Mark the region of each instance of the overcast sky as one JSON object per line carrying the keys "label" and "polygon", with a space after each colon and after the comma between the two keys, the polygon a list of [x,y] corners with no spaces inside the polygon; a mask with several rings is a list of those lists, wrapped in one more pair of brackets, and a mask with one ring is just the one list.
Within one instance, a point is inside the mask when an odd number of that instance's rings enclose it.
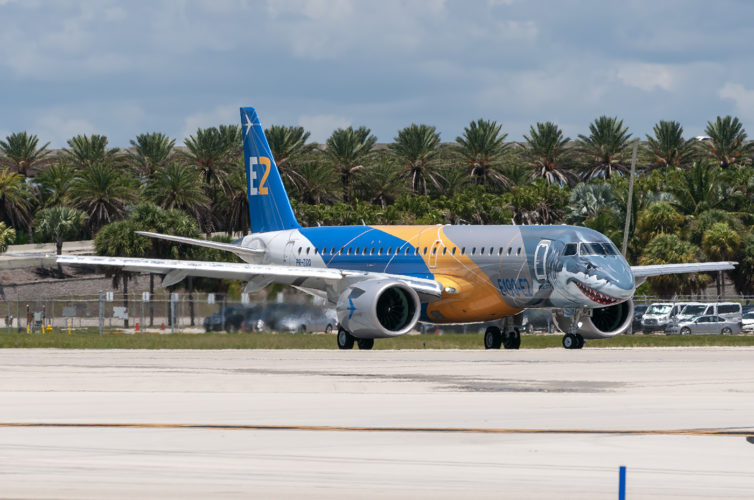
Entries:
{"label": "overcast sky", "polygon": [[86,1],[0,0],[0,136],[26,129],[59,148],[75,133],[105,133],[113,146],[124,146],[140,132],[161,131],[181,141],[198,128],[239,121],[239,106],[255,105],[264,124],[302,125],[312,132],[312,139],[323,142],[337,126],[369,126],[380,142],[391,142],[397,130],[414,122],[436,125],[444,141],[453,141],[470,121],[480,118],[498,120],[511,139],[520,139],[536,121],[556,121],[571,138],[587,132],[588,124],[601,114],[620,116],[634,135],[644,136],[659,119],[679,120],[690,137],[702,133],[707,121],[726,114],[738,115],[754,136],[754,2],[683,0],[616,1],[434,0],[328,0]]}

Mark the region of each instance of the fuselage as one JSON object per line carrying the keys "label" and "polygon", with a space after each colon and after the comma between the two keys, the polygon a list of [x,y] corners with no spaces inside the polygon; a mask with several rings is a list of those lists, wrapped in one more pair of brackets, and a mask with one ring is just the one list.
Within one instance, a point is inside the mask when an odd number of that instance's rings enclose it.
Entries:
{"label": "fuselage", "polygon": [[254,262],[291,266],[328,268],[389,274],[436,280],[443,285],[442,297],[422,304],[422,320],[439,323],[480,322],[509,316],[528,308],[588,308],[603,307],[631,299],[635,288],[634,279],[629,265],[605,236],[587,228],[571,226],[482,226],[460,225],[402,226],[362,226],[302,228],[253,234],[244,238],[242,246],[265,250]]}

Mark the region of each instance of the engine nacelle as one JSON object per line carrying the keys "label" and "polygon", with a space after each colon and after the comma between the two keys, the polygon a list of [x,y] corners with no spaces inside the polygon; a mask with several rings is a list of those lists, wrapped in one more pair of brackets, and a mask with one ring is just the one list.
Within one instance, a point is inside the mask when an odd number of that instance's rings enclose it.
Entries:
{"label": "engine nacelle", "polygon": [[[627,331],[632,322],[634,309],[632,300],[601,308],[591,309],[591,316],[582,313],[577,320],[577,324],[574,333],[578,333],[586,339],[600,339],[614,337]],[[554,324],[564,333],[570,332],[571,323],[574,321],[575,317],[566,317],[563,310],[554,310],[553,315]]]}
{"label": "engine nacelle", "polygon": [[399,281],[388,279],[376,279],[360,282],[351,286],[344,291],[339,298],[336,308],[339,324],[357,338],[383,338],[403,335],[409,332],[416,324],[420,315],[421,305],[417,292],[407,285]]}

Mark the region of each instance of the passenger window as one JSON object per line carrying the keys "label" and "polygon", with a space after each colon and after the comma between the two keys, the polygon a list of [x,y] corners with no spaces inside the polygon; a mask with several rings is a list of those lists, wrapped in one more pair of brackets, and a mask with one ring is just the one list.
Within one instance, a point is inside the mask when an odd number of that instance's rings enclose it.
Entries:
{"label": "passenger window", "polygon": [[489,255],[493,255],[494,249],[494,247],[490,247],[489,251]]}
{"label": "passenger window", "polygon": [[510,256],[512,253],[512,247],[508,247],[507,251],[507,255]]}
{"label": "passenger window", "polygon": [[347,251],[347,255],[350,255],[352,250],[352,247],[348,247]]}
{"label": "passenger window", "polygon": [[309,255],[310,251],[310,247],[307,247],[306,250],[306,254]]}
{"label": "passenger window", "polygon": [[387,253],[389,256],[392,252],[392,247],[389,247],[387,251]]}
{"label": "passenger window", "polygon": [[457,251],[457,247],[453,247],[451,251],[451,255],[455,255],[456,251]]}
{"label": "passenger window", "polygon": [[466,251],[465,247],[462,247],[461,254],[464,255],[465,255],[465,249]]}
{"label": "passenger window", "polygon": [[521,247],[518,247],[517,251],[517,255],[520,255],[521,253],[521,249],[522,251]]}
{"label": "passenger window", "polygon": [[565,247],[563,253],[564,256],[572,256],[577,254],[578,247],[577,243],[569,243],[565,245]]}
{"label": "passenger window", "polygon": [[485,249],[483,246],[480,250],[480,255],[484,255],[485,251]]}
{"label": "passenger window", "polygon": [[718,314],[724,314],[737,313],[739,312],[738,305],[729,304],[727,305],[722,305],[718,306]]}
{"label": "passenger window", "polygon": [[445,255],[447,250],[447,249],[448,248],[444,247],[443,246],[442,255]]}
{"label": "passenger window", "polygon": [[471,255],[475,255],[476,249],[475,247],[472,247],[472,250]]}
{"label": "passenger window", "polygon": [[503,247],[500,247],[498,250],[498,255],[502,255],[503,253]]}

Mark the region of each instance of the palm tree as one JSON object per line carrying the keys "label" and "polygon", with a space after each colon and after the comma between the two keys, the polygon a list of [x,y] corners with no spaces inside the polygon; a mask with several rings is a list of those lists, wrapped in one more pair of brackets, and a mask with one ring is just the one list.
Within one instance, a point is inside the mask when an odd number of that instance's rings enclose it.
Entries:
{"label": "palm tree", "polygon": [[350,127],[336,129],[327,140],[325,153],[332,161],[336,170],[340,175],[343,192],[343,201],[347,203],[351,201],[351,181],[354,173],[364,168],[362,163],[370,153],[376,141],[376,137],[370,134],[370,129],[362,126],[355,130]]}
{"label": "palm tree", "polygon": [[2,164],[14,167],[16,171],[26,177],[39,161],[43,160],[49,153],[47,149],[49,142],[38,148],[39,141],[38,136],[25,132],[14,133],[6,137],[5,141],[0,141],[0,148]]}
{"label": "palm tree", "polygon": [[469,175],[474,184],[484,186],[491,184],[498,184],[507,187],[511,184],[504,174],[499,171],[500,164],[509,147],[504,141],[508,133],[501,133],[502,125],[494,121],[480,120],[470,122],[469,126],[465,127],[463,136],[455,138],[458,145],[453,150],[460,155],[467,164]]}
{"label": "palm tree", "polygon": [[737,117],[732,117],[729,115],[721,119],[719,115],[714,123],[708,122],[705,132],[710,138],[710,141],[705,142],[709,156],[717,160],[720,167],[725,169],[731,166],[739,166],[750,161],[749,155],[754,147],[751,143],[745,143],[747,134],[742,124]]}
{"label": "palm tree", "polygon": [[297,171],[297,165],[302,159],[305,156],[317,147],[316,143],[306,143],[311,133],[299,126],[285,126],[274,125],[264,130],[272,155],[281,175],[282,179],[294,185],[301,180],[300,176]]}
{"label": "palm tree", "polygon": [[[239,167],[232,170],[227,177],[226,187],[225,191],[220,191],[214,201],[215,208],[212,215],[223,224],[224,228],[229,236],[234,232],[239,231],[247,235],[250,228],[249,217],[248,187],[247,185],[245,172],[239,160]],[[203,219],[200,219],[200,225],[207,226]]]}
{"label": "palm tree", "polygon": [[400,167],[391,162],[385,155],[380,155],[379,161],[375,164],[366,168],[360,172],[355,183],[355,190],[359,198],[374,204],[379,204],[383,211],[388,204],[392,204],[401,194],[403,184],[402,179],[402,172]]}
{"label": "palm tree", "polygon": [[721,194],[719,179],[719,171],[706,159],[694,161],[688,170],[676,172],[669,176],[668,188],[675,198],[674,206],[682,213],[686,215],[697,215],[707,210],[715,208],[721,204],[723,200]]}
{"label": "palm tree", "polygon": [[230,164],[234,161],[240,152],[241,144],[241,131],[240,127],[229,125],[223,125],[219,127],[212,127],[205,129],[197,129],[196,136],[192,135],[183,142],[188,150],[182,154],[189,164],[195,167],[201,172],[208,195],[213,186],[222,186],[225,182]]}
{"label": "palm tree", "polygon": [[4,222],[0,222],[0,253],[4,253],[8,248],[11,243],[15,241],[16,233],[14,229],[7,226]]}
{"label": "palm tree", "polygon": [[470,180],[466,171],[456,165],[443,165],[438,170],[438,176],[440,183],[436,191],[439,195],[451,197],[463,191],[468,187]]}
{"label": "palm tree", "polygon": [[623,163],[623,159],[629,148],[631,135],[628,131],[628,127],[623,127],[623,121],[613,117],[601,116],[589,125],[590,134],[588,137],[580,134],[578,144],[580,151],[589,157],[592,164],[584,174],[585,179],[597,177],[610,178],[614,172],[628,172],[628,167]]}
{"label": "palm tree", "polygon": [[65,205],[69,203],[71,185],[76,175],[76,170],[70,163],[62,162],[57,162],[52,164],[49,168],[35,175],[34,180],[39,186],[42,206],[49,208],[55,206]]}
{"label": "palm tree", "polygon": [[651,164],[658,168],[669,167],[679,168],[690,161],[694,153],[695,139],[683,139],[683,128],[679,122],[662,120],[653,126],[654,136],[646,135],[647,143],[645,150],[651,158]]}
{"label": "palm tree", "polygon": [[[11,227],[18,228],[25,226],[29,226],[31,222],[31,197],[23,174],[11,172],[9,168],[5,168],[0,173],[0,219],[5,222]],[[31,238],[31,231],[28,236]]]}
{"label": "palm tree", "polygon": [[128,151],[127,154],[140,173],[144,177],[148,177],[154,173],[159,167],[162,167],[172,160],[175,140],[170,138],[166,135],[158,132],[139,134],[135,140],[129,141],[134,151]]}
{"label": "palm tree", "polygon": [[527,142],[526,151],[535,170],[531,175],[532,179],[541,177],[546,179],[549,184],[557,183],[561,185],[571,184],[576,180],[576,176],[563,165],[562,160],[567,153],[566,146],[570,139],[564,135],[561,129],[554,122],[536,123],[536,130],[532,125],[528,136],[524,134],[524,138]]}
{"label": "palm tree", "polygon": [[596,216],[603,210],[613,210],[616,204],[614,188],[611,184],[605,183],[578,183],[570,192],[568,205],[569,209],[565,219],[570,223],[580,224],[589,219]]}
{"label": "palm tree", "polygon": [[155,170],[144,190],[145,199],[165,209],[179,209],[191,214],[198,222],[209,211],[210,203],[201,185],[201,173],[192,167],[187,165],[171,162],[166,167]]}
{"label": "palm tree", "polygon": [[440,135],[434,126],[413,124],[400,130],[394,140],[388,147],[404,165],[404,176],[410,179],[412,192],[416,194],[427,194],[427,179],[436,187],[439,187],[439,180],[433,169],[434,165],[433,160],[437,156],[440,139]]}
{"label": "palm tree", "polygon": [[113,165],[109,163],[95,163],[80,171],[77,176],[72,182],[70,193],[73,204],[86,213],[89,219],[89,228],[90,234],[94,234],[104,225],[124,217],[127,205],[136,199],[135,180],[123,174]]}
{"label": "palm tree", "polygon": [[[683,240],[675,234],[660,234],[651,240],[645,247],[639,260],[640,265],[650,265],[674,263],[683,263],[698,262],[699,248],[691,243]],[[696,293],[704,287],[707,282],[706,276],[693,274],[674,274],[650,277],[648,281],[653,291],[662,297],[672,297],[678,294],[691,294]]]}
{"label": "palm tree", "polygon": [[316,159],[303,163],[300,168],[299,173],[301,180],[295,188],[295,192],[299,200],[311,204],[332,203],[336,200],[336,196],[333,190],[333,186],[338,184],[338,175],[332,167],[332,165],[320,159]]}
{"label": "palm tree", "polygon": [[82,135],[78,135],[66,141],[70,148],[64,148],[62,153],[64,158],[68,159],[72,164],[79,168],[83,168],[90,167],[98,163],[109,163],[116,159],[119,152],[119,148],[107,148],[108,140],[106,136],[94,134],[90,136]]}
{"label": "palm tree", "polygon": [[[737,254],[742,242],[741,235],[727,224],[723,222],[718,222],[705,232],[702,239],[702,248],[707,256],[713,260],[733,260]],[[725,297],[725,291],[724,280],[722,280],[722,272],[718,272],[716,277],[718,296]]]}
{"label": "palm tree", "polygon": [[666,201],[651,204],[651,205],[639,212],[636,224],[637,233],[641,236],[642,240],[647,243],[655,236],[661,234],[677,234],[681,227],[684,221],[684,217],[676,211],[672,204]]}
{"label": "palm tree", "polygon": [[61,255],[64,241],[77,236],[80,232],[86,219],[86,214],[79,210],[68,207],[59,206],[50,208],[43,209],[37,212],[34,224],[36,230],[43,238],[53,240],[56,244],[57,255]]}

